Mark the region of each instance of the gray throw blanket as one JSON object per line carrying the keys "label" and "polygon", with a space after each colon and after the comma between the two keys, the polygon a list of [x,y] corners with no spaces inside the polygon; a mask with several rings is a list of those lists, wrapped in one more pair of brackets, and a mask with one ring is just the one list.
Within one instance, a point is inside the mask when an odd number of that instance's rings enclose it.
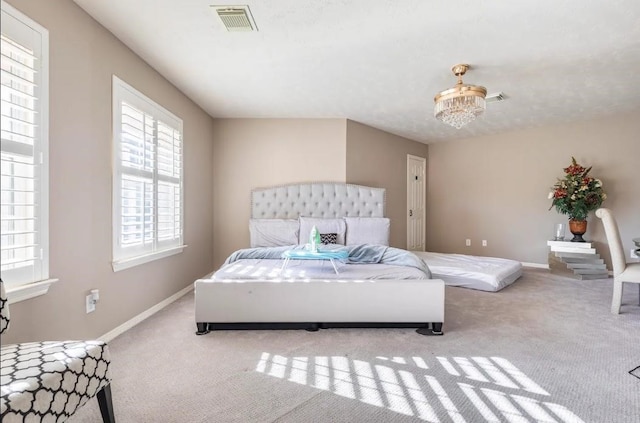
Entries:
{"label": "gray throw blanket", "polygon": [[[319,249],[336,250],[347,250],[349,254],[348,258],[348,262],[352,264],[365,263],[377,263],[400,266],[414,267],[424,272],[431,279],[431,273],[426,263],[419,257],[409,251],[397,248],[378,245],[362,244],[353,246],[331,245],[324,246]],[[228,257],[224,264],[229,264],[241,259],[281,259],[282,254],[286,251],[294,249],[304,249],[305,245],[294,245],[290,246],[268,247],[260,247],[237,250]]]}

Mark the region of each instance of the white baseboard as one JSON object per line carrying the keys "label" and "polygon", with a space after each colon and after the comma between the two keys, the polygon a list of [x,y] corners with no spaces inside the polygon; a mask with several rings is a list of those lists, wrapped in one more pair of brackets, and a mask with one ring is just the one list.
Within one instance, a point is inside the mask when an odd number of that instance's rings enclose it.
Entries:
{"label": "white baseboard", "polygon": [[159,311],[188,293],[194,289],[193,284],[171,296],[134,317],[107,333],[97,339],[107,342],[111,341],[113,339]]}
{"label": "white baseboard", "polygon": [[[549,269],[549,265],[548,264],[532,263],[525,262],[521,262],[521,265],[522,263],[523,267],[537,268],[545,269]],[[610,270],[608,270],[608,274],[609,276],[613,276],[613,272]]]}
{"label": "white baseboard", "polygon": [[549,265],[548,264],[532,263],[525,262],[521,262],[521,263],[523,266],[524,267],[536,268],[549,269]]}

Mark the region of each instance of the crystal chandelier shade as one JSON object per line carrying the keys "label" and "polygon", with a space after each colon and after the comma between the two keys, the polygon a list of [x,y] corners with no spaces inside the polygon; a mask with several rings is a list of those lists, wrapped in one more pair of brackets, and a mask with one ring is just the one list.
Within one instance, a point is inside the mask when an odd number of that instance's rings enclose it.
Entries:
{"label": "crystal chandelier shade", "polygon": [[462,77],[469,68],[469,65],[457,65],[452,68],[452,72],[458,77],[458,81],[455,87],[441,92],[436,95],[434,99],[435,105],[434,112],[434,116],[445,123],[459,129],[472,121],[484,112],[486,105],[485,97],[487,93],[485,87],[463,84]]}

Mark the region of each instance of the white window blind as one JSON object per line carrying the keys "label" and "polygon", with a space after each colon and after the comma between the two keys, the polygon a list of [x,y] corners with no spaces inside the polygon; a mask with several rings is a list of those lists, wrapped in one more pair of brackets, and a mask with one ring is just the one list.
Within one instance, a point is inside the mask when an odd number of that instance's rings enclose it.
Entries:
{"label": "white window blind", "polygon": [[48,87],[48,31],[2,1],[0,48],[1,86],[1,137],[0,228],[1,248],[0,267],[3,280],[9,288],[48,279]]}
{"label": "white window blind", "polygon": [[182,138],[182,120],[172,114],[115,76],[113,80],[114,162],[114,188],[113,197],[114,239],[113,243],[114,271],[181,251],[183,242],[183,196],[182,181],[183,167]]}

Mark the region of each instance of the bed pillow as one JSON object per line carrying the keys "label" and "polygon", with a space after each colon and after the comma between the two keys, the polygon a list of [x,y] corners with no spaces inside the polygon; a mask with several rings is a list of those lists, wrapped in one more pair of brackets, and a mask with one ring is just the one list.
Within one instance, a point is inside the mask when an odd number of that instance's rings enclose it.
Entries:
{"label": "bed pillow", "polygon": [[322,218],[306,217],[300,216],[299,219],[300,224],[299,233],[299,244],[307,244],[309,241],[309,237],[312,227],[315,225],[320,234],[336,234],[336,244],[345,245],[345,237],[346,225],[344,219],[340,218]]}
{"label": "bed pillow", "polygon": [[298,241],[299,223],[297,219],[250,219],[250,241],[251,247],[272,247],[290,245],[297,245]]}
{"label": "bed pillow", "polygon": [[379,245],[389,246],[390,222],[389,218],[377,217],[345,217],[346,227],[346,245],[372,244]]}
{"label": "bed pillow", "polygon": [[320,233],[321,244],[336,244],[337,242],[337,233],[324,233],[326,234]]}

